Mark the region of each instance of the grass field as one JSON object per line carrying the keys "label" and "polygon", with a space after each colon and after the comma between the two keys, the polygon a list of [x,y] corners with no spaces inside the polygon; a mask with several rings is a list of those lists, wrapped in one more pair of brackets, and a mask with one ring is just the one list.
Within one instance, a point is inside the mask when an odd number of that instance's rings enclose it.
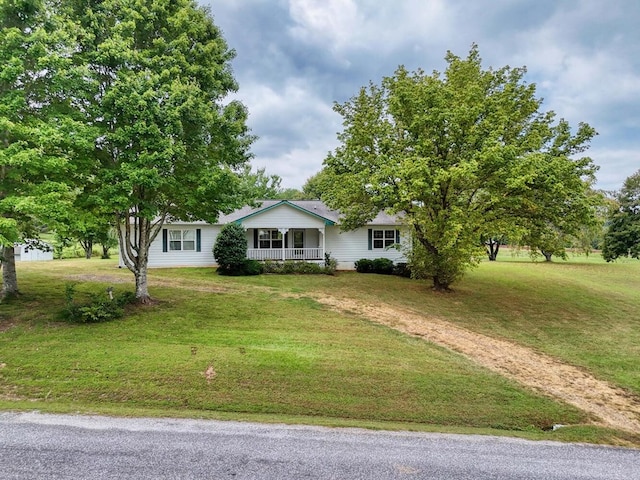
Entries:
{"label": "grass field", "polygon": [[[115,260],[63,260],[17,265],[22,295],[16,302],[0,305],[0,409],[36,409],[44,411],[240,419],[424,430],[498,433],[536,438],[640,445],[639,437],[586,425],[590,420],[582,411],[527,390],[444,349],[348,314],[333,313],[310,298],[312,294],[327,293],[413,308],[483,333],[510,339],[567,361],[640,396],[640,262],[630,261],[608,264],[593,256],[549,264],[501,253],[498,262],[486,262],[467,275],[452,294],[433,294],[425,282],[392,277],[341,272],[338,276],[294,276],[222,277],[205,268],[151,270],[151,294],[159,301],[152,306],[132,311],[125,319],[100,324],[76,325],[62,321],[65,284],[76,281],[78,292],[102,292],[111,284],[119,291],[132,289],[132,274],[116,268]],[[577,425],[552,432],[546,430],[554,424]]]}

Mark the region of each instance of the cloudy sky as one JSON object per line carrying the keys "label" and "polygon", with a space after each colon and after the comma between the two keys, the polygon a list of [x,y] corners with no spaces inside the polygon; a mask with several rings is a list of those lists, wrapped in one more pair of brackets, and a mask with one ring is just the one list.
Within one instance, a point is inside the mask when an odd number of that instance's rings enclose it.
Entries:
{"label": "cloudy sky", "polygon": [[574,125],[583,120],[599,131],[588,153],[599,167],[597,187],[609,190],[619,189],[625,178],[640,169],[640,1],[634,0],[199,0],[201,4],[210,6],[215,22],[222,30],[228,43],[238,54],[232,65],[240,87],[237,97],[250,109],[249,125],[259,138],[253,146],[255,167],[265,167],[267,173],[280,175],[283,188],[300,188],[308,177],[320,170],[326,154],[337,147],[336,133],[342,129],[340,116],[331,110],[334,102],[344,102],[370,81],[377,83],[385,76],[391,76],[400,63],[410,70],[421,68],[427,72],[444,69],[447,49],[464,58],[473,43],[477,43],[485,67],[527,66],[526,82],[537,84],[538,96],[544,98],[543,110],[551,110]]}

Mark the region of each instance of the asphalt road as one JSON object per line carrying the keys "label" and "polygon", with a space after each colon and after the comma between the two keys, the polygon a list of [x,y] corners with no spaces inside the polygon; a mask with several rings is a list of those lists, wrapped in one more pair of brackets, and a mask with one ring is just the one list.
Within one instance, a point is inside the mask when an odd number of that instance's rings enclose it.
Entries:
{"label": "asphalt road", "polygon": [[496,437],[392,432],[210,421],[161,419],[128,419],[86,416],[46,415],[35,413],[0,413],[0,480],[65,479],[383,479],[445,479],[449,480],[516,479],[614,479],[627,480],[640,479],[640,450],[545,442],[533,442]]}

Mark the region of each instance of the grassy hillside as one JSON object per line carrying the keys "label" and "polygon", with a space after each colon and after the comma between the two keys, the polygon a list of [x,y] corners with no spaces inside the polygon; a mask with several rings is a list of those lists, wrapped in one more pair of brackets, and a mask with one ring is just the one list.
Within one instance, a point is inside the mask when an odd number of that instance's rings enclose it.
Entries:
{"label": "grassy hillside", "polygon": [[77,291],[102,294],[110,284],[120,291],[132,288],[132,274],[116,268],[114,261],[80,259],[18,265],[22,298],[0,307],[0,408],[92,412],[131,415],[189,416],[454,431],[496,431],[538,438],[617,442],[616,437],[636,442],[631,436],[592,427],[577,427],[545,432],[552,424],[583,424],[589,420],[583,412],[534,393],[441,348],[356,317],[330,311],[308,297],[322,293],[410,307],[490,335],[508,338],[566,360],[640,395],[640,262],[623,262],[611,265],[595,260],[574,259],[568,263],[533,263],[504,256],[497,262],[483,263],[449,294],[434,294],[425,282],[385,276],[342,273],[336,276],[266,276],[239,278],[220,277],[210,269],[153,270],[151,294],[159,301],[154,306],[133,311],[127,318],[103,324],[73,325],[61,320],[66,282],[77,282]]}

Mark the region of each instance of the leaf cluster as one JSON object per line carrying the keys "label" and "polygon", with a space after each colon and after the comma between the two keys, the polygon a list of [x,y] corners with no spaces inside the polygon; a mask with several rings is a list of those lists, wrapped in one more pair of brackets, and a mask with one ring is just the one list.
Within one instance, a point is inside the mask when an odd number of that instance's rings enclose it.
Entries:
{"label": "leaf cluster", "polygon": [[412,73],[400,66],[392,77],[384,77],[380,85],[370,84],[344,104],[336,104],[335,109],[343,118],[344,129],[338,137],[342,144],[324,160],[330,186],[322,198],[332,207],[343,212],[342,226],[349,229],[365,224],[382,210],[402,215],[414,232],[414,262],[436,281],[447,286],[478,261],[483,251],[481,237],[546,224],[561,225],[564,231],[574,228],[593,213],[586,194],[596,168],[588,157],[581,156],[596,131],[582,122],[574,133],[566,120],[556,121],[554,112],[541,112],[542,101],[535,96],[535,85],[524,82],[525,68],[483,69],[477,48],[474,44],[466,59],[447,53],[447,70],[426,75],[421,69]]}
{"label": "leaf cluster", "polygon": [[620,257],[640,258],[640,170],[625,179],[622,189],[616,195],[618,203],[617,207],[611,214],[607,231],[605,235],[602,253],[604,258],[608,261],[613,261]]}
{"label": "leaf cluster", "polygon": [[5,245],[36,234],[34,226],[42,221],[52,224],[61,220],[61,214],[70,202],[76,178],[72,161],[76,153],[86,148],[86,144],[79,140],[86,132],[88,127],[69,115],[69,103],[63,92],[70,90],[68,37],[62,20],[52,8],[53,2],[41,0],[0,1],[0,61],[2,68],[0,75],[0,215],[5,218],[0,227],[0,237]]}
{"label": "leaf cluster", "polygon": [[247,112],[243,105],[235,101],[224,104],[220,100],[238,88],[229,65],[234,56],[207,11],[189,0],[169,2],[157,0],[106,0],[86,9],[86,2],[71,2],[67,15],[78,23],[79,50],[73,61],[86,69],[91,81],[84,88],[84,97],[75,101],[89,106],[85,109],[86,119],[100,130],[95,155],[100,162],[94,182],[87,186],[86,192],[123,217],[133,210],[142,217],[152,219],[158,216],[180,218],[184,220],[201,219],[214,220],[220,211],[229,211],[239,203],[240,183],[237,171],[242,169],[250,156],[248,149],[253,138],[246,127]]}
{"label": "leaf cluster", "polygon": [[325,259],[324,265],[320,265],[316,263],[304,261],[290,260],[283,261],[265,260],[262,264],[262,273],[271,274],[282,274],[286,275],[293,274],[321,274],[334,275],[336,270],[337,262],[330,257]]}

